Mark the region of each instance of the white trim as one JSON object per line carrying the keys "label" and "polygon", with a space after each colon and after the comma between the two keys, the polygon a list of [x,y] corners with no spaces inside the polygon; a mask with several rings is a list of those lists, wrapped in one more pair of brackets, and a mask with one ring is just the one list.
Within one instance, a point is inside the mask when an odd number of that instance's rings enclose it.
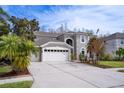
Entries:
{"label": "white trim", "polygon": [[88,54],[86,53],[86,49],[85,48],[80,48],[80,53],[82,53],[82,49],[84,50],[84,55]]}
{"label": "white trim", "polygon": [[[65,42],[67,45],[66,41],[67,39],[71,39],[72,41],[72,46],[74,46],[74,40],[71,38],[65,38]],[[68,43],[68,45],[69,45],[69,44]],[[70,44],[70,46],[71,46],[71,45]]]}
{"label": "white trim", "polygon": [[41,47],[37,45],[37,46],[34,47]]}
{"label": "white trim", "polygon": [[39,47],[44,47],[52,43],[55,44],[53,43],[58,44],[56,43],[61,44],[65,44],[67,47],[72,48],[73,48],[73,47],[69,45],[64,42],[48,42],[44,44]]}
{"label": "white trim", "polygon": [[69,50],[71,49],[61,47],[59,46],[51,47],[47,46],[49,47],[44,47],[43,50],[47,49],[48,50],[53,50],[51,49],[55,50],[57,49],[62,50],[66,50],[64,49]]}

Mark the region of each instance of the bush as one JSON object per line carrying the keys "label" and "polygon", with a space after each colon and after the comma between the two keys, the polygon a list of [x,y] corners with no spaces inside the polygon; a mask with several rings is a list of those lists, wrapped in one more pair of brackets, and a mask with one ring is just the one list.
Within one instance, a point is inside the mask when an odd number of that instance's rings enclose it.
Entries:
{"label": "bush", "polygon": [[81,53],[80,52],[79,59],[82,63],[83,62],[85,58],[83,54]]}
{"label": "bush", "polygon": [[123,59],[124,61],[124,48],[119,48],[116,52],[116,54],[118,58],[118,60],[122,61]]}
{"label": "bush", "polygon": [[11,65],[14,71],[19,72],[17,71],[22,71],[26,70],[30,63],[30,58],[31,54],[37,54],[38,49],[37,48],[36,46],[35,48],[35,43],[31,41],[15,35],[9,35],[5,36],[1,36],[0,39],[1,40],[0,47],[0,58],[7,58],[9,59],[5,62],[10,61],[11,63]]}
{"label": "bush", "polygon": [[113,60],[112,56],[109,54],[103,54],[100,59],[104,61],[109,61]]}
{"label": "bush", "polygon": [[73,53],[71,53],[71,60],[76,60],[76,55]]}

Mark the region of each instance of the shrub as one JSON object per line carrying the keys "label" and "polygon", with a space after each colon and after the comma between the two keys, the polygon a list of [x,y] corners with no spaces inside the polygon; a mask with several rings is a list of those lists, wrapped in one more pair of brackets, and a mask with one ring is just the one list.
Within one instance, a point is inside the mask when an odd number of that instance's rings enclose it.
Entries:
{"label": "shrub", "polygon": [[30,59],[29,59],[32,53],[33,54],[37,55],[37,53],[38,49],[36,48],[34,43],[32,41],[24,39],[18,36],[14,35],[6,35],[8,36],[4,36],[0,37],[0,41],[1,41],[0,45],[0,49],[1,55],[0,53],[0,58],[5,58],[5,57],[9,59],[11,63],[11,65],[14,71],[19,72],[17,71],[22,71],[26,70],[30,63]]}
{"label": "shrub", "polygon": [[116,52],[117,57],[118,55],[118,60],[123,60],[124,58],[124,48],[119,48]]}
{"label": "shrub", "polygon": [[71,60],[76,60],[76,55],[73,53],[71,53]]}
{"label": "shrub", "polygon": [[80,52],[79,59],[82,63],[83,62],[85,58],[83,54],[81,53]]}
{"label": "shrub", "polygon": [[105,61],[109,61],[113,60],[112,56],[109,54],[103,54],[100,59]]}

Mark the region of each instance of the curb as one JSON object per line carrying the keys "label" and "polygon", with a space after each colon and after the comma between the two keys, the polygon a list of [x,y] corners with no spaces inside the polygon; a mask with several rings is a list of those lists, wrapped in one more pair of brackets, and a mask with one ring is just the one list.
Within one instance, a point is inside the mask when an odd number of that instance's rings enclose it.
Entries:
{"label": "curb", "polygon": [[33,77],[31,76],[33,75],[22,75],[20,76],[16,76],[12,77],[8,78],[10,77],[3,78],[0,80],[0,84],[12,83],[16,82],[25,81],[34,81]]}

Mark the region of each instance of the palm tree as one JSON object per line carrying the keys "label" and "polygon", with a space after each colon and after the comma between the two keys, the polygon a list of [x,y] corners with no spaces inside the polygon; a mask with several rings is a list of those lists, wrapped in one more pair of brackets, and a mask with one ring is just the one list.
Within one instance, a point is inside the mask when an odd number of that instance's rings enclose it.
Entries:
{"label": "palm tree", "polygon": [[19,36],[13,35],[6,35],[8,36],[4,36],[0,37],[0,58],[6,58],[10,59],[11,63],[11,65],[14,71],[19,72],[17,71],[22,71],[26,70],[26,69],[29,65],[30,64],[30,60],[31,54],[35,54],[36,55],[38,50],[35,46],[35,45],[32,41],[21,38]]}
{"label": "palm tree", "polygon": [[90,54],[92,55],[92,59],[93,63],[96,63],[98,61],[101,51],[103,51],[104,47],[104,43],[103,40],[96,37],[92,37],[94,38],[91,38],[88,44],[88,45],[87,49]]}

